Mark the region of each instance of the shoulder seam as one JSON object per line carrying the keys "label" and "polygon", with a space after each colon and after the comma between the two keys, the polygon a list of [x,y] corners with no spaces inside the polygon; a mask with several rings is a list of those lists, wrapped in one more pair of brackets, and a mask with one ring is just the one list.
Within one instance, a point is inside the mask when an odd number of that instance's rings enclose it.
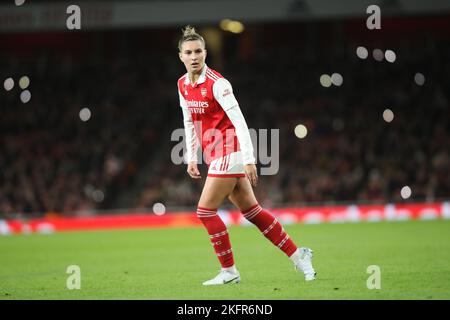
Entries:
{"label": "shoulder seam", "polygon": [[224,76],[215,70],[210,68],[209,67],[207,71],[209,71],[215,76],[220,78]]}
{"label": "shoulder seam", "polygon": [[207,77],[215,82],[221,78],[210,71],[209,72],[209,68],[206,72],[206,75]]}

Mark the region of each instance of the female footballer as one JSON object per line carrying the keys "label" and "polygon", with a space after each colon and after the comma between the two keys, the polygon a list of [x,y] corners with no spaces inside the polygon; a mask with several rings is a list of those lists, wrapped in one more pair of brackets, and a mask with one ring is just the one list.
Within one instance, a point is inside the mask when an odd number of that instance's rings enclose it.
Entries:
{"label": "female footballer", "polygon": [[280,223],[268,212],[259,205],[254,195],[252,187],[256,187],[258,180],[252,143],[246,122],[235,97],[230,83],[221,74],[210,68],[205,63],[207,53],[204,39],[190,26],[186,26],[178,45],[180,59],[185,65],[187,72],[178,81],[178,89],[185,130],[187,149],[187,171],[192,179],[202,179],[197,166],[197,148],[201,145],[204,159],[208,166],[208,174],[198,204],[197,215],[207,230],[216,254],[222,267],[220,273],[214,278],[203,283],[203,285],[217,285],[240,282],[240,275],[235,265],[230,241],[226,226],[216,212],[226,197],[241,211],[244,217],[257,226],[264,236],[287,255],[293,262],[296,270],[303,273],[307,281],[315,279],[315,272],[312,265],[312,250],[308,248],[297,248]]}

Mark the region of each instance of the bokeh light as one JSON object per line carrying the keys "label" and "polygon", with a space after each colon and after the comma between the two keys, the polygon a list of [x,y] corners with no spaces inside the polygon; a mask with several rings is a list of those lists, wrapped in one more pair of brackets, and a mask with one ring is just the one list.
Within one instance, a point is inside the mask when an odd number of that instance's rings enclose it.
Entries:
{"label": "bokeh light", "polygon": [[373,58],[377,61],[383,61],[384,57],[383,51],[380,49],[374,49],[373,52]]}
{"label": "bokeh light", "polygon": [[166,210],[165,206],[161,203],[155,203],[153,206],[153,210],[154,214],[159,215],[164,215],[166,211]]}
{"label": "bokeh light", "polygon": [[401,196],[403,199],[407,199],[411,196],[412,192],[411,188],[408,186],[404,186],[403,188],[402,186],[401,192]]}
{"label": "bokeh light", "polygon": [[356,51],[357,56],[361,59],[366,59],[368,56],[368,51],[365,47],[361,46],[359,46]]}
{"label": "bokeh light", "polygon": [[343,82],[343,78],[341,74],[337,73],[333,73],[331,76],[331,80],[334,85],[337,86],[341,86]]}
{"label": "bokeh light", "polygon": [[25,90],[21,92],[20,97],[21,101],[24,103],[28,103],[31,99],[31,92],[29,90]]}
{"label": "bokeh light", "polygon": [[11,78],[7,78],[4,82],[4,87],[6,91],[9,91],[13,89],[14,85],[14,80]]}
{"label": "bokeh light", "polygon": [[241,33],[243,32],[245,28],[243,24],[239,21],[236,21],[228,19],[223,19],[220,23],[220,28],[225,31],[228,31],[234,33]]}
{"label": "bokeh light", "polygon": [[294,131],[296,136],[301,139],[305,138],[307,135],[307,129],[304,125],[300,124],[296,126]]}
{"label": "bokeh light", "polygon": [[415,83],[420,86],[423,86],[425,82],[425,76],[421,73],[419,72],[415,74],[414,79]]}
{"label": "bokeh light", "polygon": [[91,112],[89,108],[82,108],[84,109],[80,110],[79,115],[80,119],[85,122],[88,121],[91,117]]}
{"label": "bokeh light", "polygon": [[323,87],[330,87],[332,83],[331,77],[329,75],[325,74],[322,74],[320,78],[320,82]]}
{"label": "bokeh light", "polygon": [[28,76],[25,76],[21,77],[19,81],[19,85],[21,89],[26,89],[29,85],[30,84],[30,80]]}
{"label": "bokeh light", "polygon": [[99,203],[103,201],[104,199],[104,195],[103,191],[102,191],[98,189],[96,190],[94,190],[92,194],[92,198],[95,202]]}
{"label": "bokeh light", "polygon": [[385,53],[385,58],[388,62],[392,63],[395,62],[396,59],[396,55],[394,51],[390,50],[386,50]]}
{"label": "bokeh light", "polygon": [[389,109],[385,109],[383,113],[383,118],[386,122],[391,123],[389,122],[393,121],[394,117],[394,113]]}

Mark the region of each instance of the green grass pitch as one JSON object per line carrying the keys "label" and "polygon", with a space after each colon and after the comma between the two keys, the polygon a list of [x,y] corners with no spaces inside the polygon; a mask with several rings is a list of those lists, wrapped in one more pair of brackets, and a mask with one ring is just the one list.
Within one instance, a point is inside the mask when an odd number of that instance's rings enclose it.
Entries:
{"label": "green grass pitch", "polygon": [[[0,236],[0,299],[251,299],[450,299],[450,220],[435,220],[431,221],[418,221],[306,225],[289,225],[284,227],[298,245],[311,247],[314,251],[314,265],[318,273],[316,281],[305,282],[302,275],[296,273],[290,260],[259,233],[255,227],[229,227],[237,266],[241,273],[242,283],[233,285],[204,287],[200,284],[205,280],[214,277],[220,268],[205,230],[201,228],[151,229],[84,232],[69,232],[47,235],[37,234]],[[66,272],[69,265],[79,265],[81,272],[81,289],[67,290],[66,281],[69,276]],[[369,265],[379,265],[381,272],[381,289],[367,289],[367,280],[370,275],[367,271]]]}

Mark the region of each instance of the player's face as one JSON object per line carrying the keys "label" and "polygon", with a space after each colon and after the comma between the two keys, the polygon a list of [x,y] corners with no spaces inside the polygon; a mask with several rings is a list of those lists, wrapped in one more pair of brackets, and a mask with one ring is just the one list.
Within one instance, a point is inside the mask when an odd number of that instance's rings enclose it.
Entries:
{"label": "player's face", "polygon": [[183,42],[179,55],[181,60],[184,64],[186,68],[189,73],[199,73],[202,69],[205,63],[206,55],[206,50],[203,44],[200,40],[195,40],[193,41],[187,41]]}

